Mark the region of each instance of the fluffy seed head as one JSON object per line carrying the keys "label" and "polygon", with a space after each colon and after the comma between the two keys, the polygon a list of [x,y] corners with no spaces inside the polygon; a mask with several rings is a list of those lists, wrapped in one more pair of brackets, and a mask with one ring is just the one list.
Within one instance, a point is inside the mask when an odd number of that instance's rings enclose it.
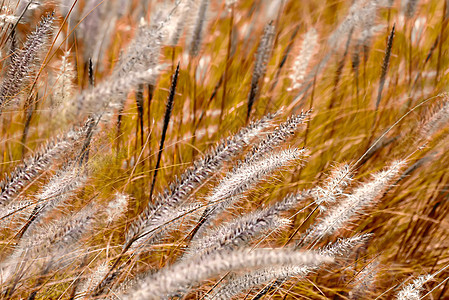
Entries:
{"label": "fluffy seed head", "polygon": [[307,70],[316,48],[318,44],[318,35],[316,30],[312,27],[305,35],[299,54],[296,58],[294,62],[293,69],[289,77],[292,81],[292,86],[288,89],[291,90],[298,89],[301,85],[306,75]]}
{"label": "fluffy seed head", "polygon": [[432,279],[432,275],[423,275],[421,276],[420,276],[411,283],[404,287],[397,295],[397,299],[400,300],[417,300],[421,299],[421,292],[423,289],[423,285],[431,279]]}

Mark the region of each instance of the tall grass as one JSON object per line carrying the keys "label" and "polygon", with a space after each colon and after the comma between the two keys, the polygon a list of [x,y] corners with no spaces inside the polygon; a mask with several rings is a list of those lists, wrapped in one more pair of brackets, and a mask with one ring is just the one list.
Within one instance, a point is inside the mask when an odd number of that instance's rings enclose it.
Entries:
{"label": "tall grass", "polygon": [[0,7],[1,82],[0,87],[0,183],[0,299],[426,299],[448,299],[449,257],[448,146],[448,59],[447,28],[449,0],[403,1],[366,0],[344,1],[247,0],[231,1],[201,0],[104,0],[38,1],[4,0]]}

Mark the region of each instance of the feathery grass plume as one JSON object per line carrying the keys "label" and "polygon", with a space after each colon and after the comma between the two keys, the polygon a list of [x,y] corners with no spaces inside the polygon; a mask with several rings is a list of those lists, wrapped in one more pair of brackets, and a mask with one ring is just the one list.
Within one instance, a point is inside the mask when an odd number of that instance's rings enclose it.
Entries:
{"label": "feathery grass plume", "polygon": [[148,228],[161,226],[160,219],[166,217],[163,215],[170,213],[172,209],[184,203],[193,190],[206,180],[209,176],[221,168],[224,163],[230,160],[236,155],[266,128],[270,126],[275,115],[268,115],[258,121],[254,122],[240,130],[237,134],[220,142],[216,147],[208,152],[203,158],[196,161],[192,167],[188,169],[177,179],[162,193],[158,195],[154,204],[149,204],[134,223],[130,227],[126,235],[126,244],[133,243],[133,240]]}
{"label": "feathery grass plume", "polygon": [[367,183],[363,183],[350,194],[345,197],[338,205],[329,210],[328,214],[324,217],[316,224],[311,227],[306,234],[304,241],[309,242],[318,241],[339,229],[359,212],[363,211],[366,207],[374,204],[376,199],[388,185],[399,173],[405,163],[404,161],[395,161],[385,170],[373,175],[373,179]]}
{"label": "feathery grass plume", "polygon": [[129,197],[127,194],[120,193],[116,193],[114,200],[109,203],[106,208],[107,222],[110,223],[119,218],[120,216],[127,208]]}
{"label": "feathery grass plume", "polygon": [[377,9],[382,5],[381,1],[377,0],[373,0],[375,1],[369,1],[366,5],[367,12],[366,12],[364,17],[361,21],[361,24],[359,25],[361,29],[359,41],[360,44],[367,44],[372,35],[372,33],[376,31],[376,26],[375,26],[377,14]]}
{"label": "feathery grass plume", "polygon": [[[156,14],[151,25],[148,25],[143,18],[140,21],[140,25],[136,35],[128,47],[128,51],[125,55],[121,57],[119,64],[114,69],[111,77],[119,81],[130,74],[135,72],[134,76],[130,77],[129,80],[132,81],[136,79],[135,76],[142,72],[148,72],[145,70],[158,70],[152,75],[146,79],[133,82],[136,87],[140,85],[147,84],[153,85],[159,72],[159,57],[161,53],[161,47],[163,41],[167,35],[167,31],[165,28],[170,19],[170,15],[165,17],[161,14]],[[116,107],[119,111],[117,126],[117,135],[120,136],[122,112],[123,112],[126,98],[119,94],[114,100]]]}
{"label": "feathery grass plume", "polygon": [[395,31],[395,24],[394,24],[391,30],[390,34],[388,38],[387,45],[383,62],[381,75],[379,83],[378,93],[376,102],[375,111],[377,111],[381,100],[383,88],[384,88],[386,77],[388,70],[390,62],[391,52],[393,44],[394,37]]}
{"label": "feathery grass plume", "polygon": [[207,231],[207,234],[196,240],[191,243],[186,251],[185,259],[190,258],[193,256],[207,255],[216,251],[229,250],[233,250],[247,243],[263,233],[267,233],[281,228],[289,223],[289,220],[284,219],[274,214],[267,213],[265,210],[249,213],[226,224],[222,225],[215,229]]}
{"label": "feathery grass plume", "polygon": [[31,158],[25,161],[22,165],[18,167],[8,176],[3,179],[0,184],[1,189],[0,200],[0,205],[4,206],[8,204],[24,187],[35,179],[59,158],[71,152],[77,145],[84,136],[86,129],[86,125],[77,129],[69,131],[68,133],[51,141]]}
{"label": "feathery grass plume", "polygon": [[[58,76],[54,87],[53,98],[55,102],[55,107],[61,106],[64,115],[68,114],[66,110],[70,109],[71,104],[69,102],[73,97],[75,90],[75,84],[74,84],[76,77],[75,68],[74,70],[73,65],[70,61],[70,51],[65,51],[61,58],[61,66],[58,72]],[[64,119],[60,122],[65,121]]]}
{"label": "feathery grass plume", "polygon": [[68,216],[60,220],[55,221],[49,226],[43,226],[36,228],[32,234],[28,234],[23,237],[23,247],[28,254],[39,253],[49,250],[53,251],[56,258],[56,252],[58,256],[62,253],[68,253],[73,250],[75,244],[91,225],[94,220],[94,216],[97,211],[91,204],[73,216]]}
{"label": "feathery grass plume", "polygon": [[106,80],[99,84],[95,87],[80,94],[77,98],[78,108],[78,112],[89,114],[100,114],[104,112],[109,115],[111,114],[113,109],[119,109],[122,107],[125,94],[131,90],[131,89],[143,84],[154,82],[156,78],[164,67],[160,65],[148,70],[136,72],[130,72],[122,77],[113,77]]}
{"label": "feathery grass plume", "polygon": [[177,67],[173,75],[168,98],[167,100],[165,112],[164,117],[163,126],[160,143],[159,148],[155,170],[153,176],[152,182],[150,188],[149,201],[153,201],[152,200],[153,193],[162,156],[162,152],[163,152],[166,135],[172,112],[173,108],[176,91],[177,84],[178,80],[180,63],[178,62]]}
{"label": "feathery grass plume", "polygon": [[144,21],[142,20],[136,35],[128,47],[127,53],[121,57],[120,61],[116,68],[114,68],[113,75],[115,77],[122,77],[134,72],[139,72],[155,68],[159,63],[159,58],[161,50],[162,42],[167,33],[166,34],[165,26],[169,19],[160,20],[161,16],[156,16],[157,18],[154,25],[149,25]]}
{"label": "feathery grass plume", "polygon": [[206,23],[206,16],[210,0],[199,0],[201,1],[199,5],[197,14],[195,17],[195,23],[192,29],[192,32],[189,37],[189,41],[187,43],[189,46],[189,55],[192,57],[196,57],[201,49],[201,46],[203,38],[203,33],[205,29]]}
{"label": "feathery grass plume", "polygon": [[423,289],[423,285],[431,279],[432,279],[432,275],[423,275],[421,276],[420,276],[411,283],[404,287],[397,295],[396,299],[401,300],[417,300],[421,299],[421,292]]}
{"label": "feathery grass plume", "polygon": [[264,26],[264,32],[259,44],[255,57],[255,61],[252,76],[250,89],[247,102],[247,122],[249,121],[251,113],[252,108],[258,96],[259,92],[259,88],[260,81],[265,75],[267,64],[271,54],[272,46],[274,40],[275,30],[275,26],[270,23]]}
{"label": "feathery grass plume", "polygon": [[68,164],[61,170],[57,172],[36,196],[37,204],[29,218],[26,225],[22,230],[26,234],[29,236],[41,225],[41,220],[45,218],[49,211],[65,202],[73,196],[77,190],[85,184],[87,180],[87,176],[85,175],[85,171],[77,166],[75,161]]}
{"label": "feathery grass plume", "polygon": [[61,108],[62,113],[58,113],[56,117],[59,120],[58,125],[62,124],[66,122],[66,118],[70,118],[74,117],[75,113],[75,104],[72,100],[74,96],[75,88],[76,73],[73,65],[70,60],[70,51],[65,51],[61,59],[61,64],[55,84],[53,88],[54,91],[52,97],[54,101],[54,108]]}
{"label": "feathery grass plume", "polygon": [[201,251],[208,253],[219,250],[228,249],[228,250],[245,243],[254,238],[261,233],[271,231],[280,228],[288,223],[288,221],[279,217],[280,213],[290,210],[298,204],[310,196],[310,191],[306,190],[299,193],[289,195],[282,200],[264,209],[260,210],[244,215],[213,230],[209,230],[205,235],[198,239],[193,241],[187,250],[187,256],[196,255]]}
{"label": "feathery grass plume", "polygon": [[188,19],[191,14],[192,9],[194,4],[192,0],[181,0],[177,5],[174,9],[175,9],[173,17],[171,18],[167,27],[168,32],[167,37],[167,45],[172,46],[176,46],[178,43],[185,29]]}
{"label": "feathery grass plume", "polygon": [[[140,249],[144,249],[145,245],[151,245],[155,243],[159,240],[168,235],[167,233],[173,230],[175,226],[186,218],[192,218],[192,215],[196,215],[202,206],[202,204],[198,203],[191,204],[187,204],[176,207],[158,218],[156,222],[152,222],[152,225],[147,225],[144,229],[139,232],[139,235],[134,236],[133,244],[128,248],[131,250]],[[126,249],[127,244],[125,244],[123,249]],[[179,228],[177,232],[180,232]]]}
{"label": "feathery grass plume", "polygon": [[[77,265],[83,256],[82,253],[86,251],[81,242],[80,242],[83,237],[92,227],[95,211],[96,210],[89,206],[73,217],[69,217],[64,223],[60,222],[55,226],[60,232],[56,233],[51,241],[51,245],[46,254],[44,251],[45,256],[41,258],[44,260],[40,275],[41,276],[35,285],[38,287],[46,284],[42,277],[46,275],[51,271],[59,273],[71,265]],[[39,291],[37,289],[33,294]]]}
{"label": "feathery grass plume", "polygon": [[73,299],[77,300],[84,299],[90,299],[89,292],[96,287],[107,274],[109,267],[107,263],[103,263],[96,268],[83,283],[81,286],[76,289],[76,291],[75,295]]}
{"label": "feathery grass plume", "polygon": [[[116,285],[109,290],[110,291],[107,298],[104,299],[113,300],[120,300],[119,295],[125,294],[129,291],[135,288],[138,284],[140,282],[144,280],[148,274],[139,273],[141,274],[137,274],[135,277],[129,278],[129,277],[119,284]],[[95,293],[91,293],[94,295],[95,297]]]}
{"label": "feathery grass plume", "polygon": [[1,279],[3,284],[8,282],[13,275],[20,276],[23,271],[32,272],[31,270],[37,271],[41,271],[45,274],[51,269],[57,269],[72,261],[76,255],[76,246],[79,240],[90,227],[93,221],[93,217],[96,211],[91,206],[87,206],[74,216],[70,216],[56,221],[48,225],[36,228],[32,235],[25,235],[15,248],[13,253],[1,264],[1,269],[2,275]]}
{"label": "feathery grass plume", "polygon": [[[237,169],[229,175],[225,177],[215,189],[211,196],[207,198],[208,203],[214,203],[211,207],[206,208],[195,231],[195,235],[200,229],[204,229],[204,225],[208,224],[214,216],[215,216],[238,199],[239,194],[243,193],[259,182],[264,178],[270,175],[271,173],[297,159],[304,154],[304,150],[294,149],[289,149],[271,155],[258,161],[243,166]],[[158,217],[156,225],[149,227],[147,222],[144,233],[140,233],[138,239],[150,232],[152,232],[160,226],[162,220],[165,224],[167,220],[166,214]],[[137,247],[134,244],[133,248]]]}
{"label": "feathery grass plume", "polygon": [[244,274],[231,279],[224,284],[220,285],[211,295],[207,295],[204,299],[213,300],[223,300],[230,299],[251,289],[279,278],[283,278],[286,279],[294,277],[304,277],[314,269],[309,266],[289,266],[287,267],[277,267],[264,269]]}
{"label": "feathery grass plume", "polygon": [[257,144],[250,149],[242,161],[239,161],[236,167],[237,168],[243,165],[248,164],[254,161],[259,159],[287,140],[295,134],[300,126],[305,123],[310,115],[311,111],[310,110],[290,117],[284,122],[279,125],[269,134]]}
{"label": "feathery grass plume", "polygon": [[361,21],[360,27],[361,31],[357,40],[356,47],[356,51],[363,49],[363,59],[366,65],[370,48],[371,41],[373,36],[382,30],[386,26],[382,25],[384,24],[375,26],[376,22],[377,12],[378,6],[382,6],[382,3],[377,0],[375,1],[370,1],[367,5],[367,10],[371,9],[371,12],[368,11],[365,16]]}
{"label": "feathery grass plume", "polygon": [[386,26],[382,24],[378,25],[370,24],[366,24],[366,25],[360,34],[360,36],[358,40],[358,44],[365,47],[369,47],[369,45],[373,37],[378,33],[382,31],[385,27]]}
{"label": "feathery grass plume", "polygon": [[431,139],[434,134],[439,130],[445,126],[446,126],[449,120],[449,104],[448,97],[446,94],[444,97],[444,102],[440,105],[440,109],[436,110],[432,115],[421,127],[419,134],[420,137],[426,139]]}
{"label": "feathery grass plume", "polygon": [[34,203],[33,201],[27,200],[21,200],[19,201],[15,201],[5,206],[1,206],[0,209],[0,228],[4,224],[8,222],[11,222],[10,218],[15,217],[20,219],[24,217],[28,212],[29,215],[29,211]]}
{"label": "feathery grass plume", "polygon": [[373,13],[375,14],[376,10],[374,9],[377,5],[376,1],[370,1],[367,5],[364,0],[355,0],[350,8],[348,13],[344,20],[340,24],[333,32],[328,39],[328,44],[332,49],[338,47],[343,39],[356,27],[361,26],[366,18],[370,18]]}
{"label": "feathery grass plume", "polygon": [[349,165],[346,164],[341,166],[334,168],[331,174],[324,183],[323,186],[318,186],[312,189],[312,195],[316,204],[319,206],[322,211],[325,211],[329,205],[335,203],[338,197],[342,195],[345,189],[350,183],[352,179],[351,170]]}
{"label": "feathery grass plume", "polygon": [[316,48],[318,44],[318,34],[315,28],[311,28],[305,35],[301,47],[299,54],[296,58],[293,65],[292,72],[289,76],[292,81],[292,86],[286,90],[290,91],[300,88],[305,77],[308,66],[313,57]]}
{"label": "feathery grass plume", "polygon": [[[332,257],[336,259],[340,258],[344,258],[352,252],[354,247],[360,244],[366,243],[368,239],[373,235],[369,234],[363,234],[359,235],[357,234],[350,238],[339,238],[336,242],[327,245],[323,248],[319,249],[319,253],[326,256]],[[272,283],[266,286],[261,290],[258,293],[253,299],[260,299],[266,294],[276,287],[280,287],[289,277],[277,277]],[[309,272],[317,268],[318,264],[317,266],[309,266],[308,269]],[[288,269],[286,269],[284,275],[287,274],[288,276]],[[300,275],[307,275],[305,274],[297,274]],[[293,276],[298,276],[296,275],[290,275]],[[302,270],[306,271],[307,269]],[[282,275],[281,273],[278,274]]]}
{"label": "feathery grass plume", "polygon": [[404,171],[389,189],[388,189],[384,192],[386,193],[390,190],[400,182],[406,178],[412,173],[423,165],[431,161],[435,158],[437,153],[436,152],[432,152],[427,154],[423,157],[418,160]]}
{"label": "feathery grass plume", "polygon": [[140,283],[140,287],[128,295],[122,295],[122,299],[158,299],[178,290],[224,272],[276,266],[277,265],[293,265],[302,266],[315,265],[319,263],[332,262],[332,257],[319,255],[311,251],[307,252],[297,252],[288,250],[276,249],[272,250],[266,249],[255,249],[253,250],[247,250],[228,252],[217,252],[207,256],[197,259],[193,259],[176,264],[150,276],[144,282]]}
{"label": "feathery grass plume", "polygon": [[[367,242],[372,236],[372,234],[357,234],[352,237],[348,238],[339,238],[336,242],[327,245],[323,248],[321,248],[317,251],[322,255],[335,258],[333,259],[346,258],[350,254],[357,245],[363,244]],[[319,267],[319,264],[315,265],[316,266],[311,265],[302,269],[291,269],[288,267],[282,267],[277,270],[279,277],[269,279],[272,280],[276,280],[271,284],[266,286],[252,299],[260,299],[271,290],[276,287],[280,286],[289,278],[295,276],[301,275],[305,276],[309,272],[313,271]],[[302,273],[300,274],[291,274],[292,271],[297,271]],[[289,275],[286,277],[282,277],[282,275]]]}
{"label": "feathery grass plume", "polygon": [[[15,110],[8,105],[0,123],[0,172],[11,173],[20,163],[20,151],[25,148],[31,153],[39,149],[45,139],[65,133],[82,119],[89,119],[89,125],[75,143],[63,150],[22,186],[11,184],[19,190],[0,206],[0,299],[32,299],[59,298],[116,298],[151,279],[156,286],[161,275],[177,281],[177,276],[193,277],[198,268],[207,268],[219,254],[225,260],[231,250],[266,247],[312,250],[335,259],[338,263],[319,266],[287,264],[232,269],[232,265],[223,266],[218,275],[198,283],[173,282],[168,291],[152,297],[187,298],[262,298],[296,297],[325,298],[357,296],[357,284],[369,280],[364,267],[373,256],[390,264],[384,266],[386,276],[376,276],[376,288],[361,294],[360,298],[392,298],[415,277],[398,286],[397,278],[408,278],[409,273],[434,274],[435,281],[424,285],[435,298],[444,298],[447,289],[444,271],[448,270],[444,229],[449,210],[446,188],[449,178],[445,172],[449,129],[444,128],[446,97],[434,96],[447,86],[447,37],[449,0],[420,1],[413,18],[406,18],[397,0],[393,8],[382,8],[393,0],[329,0],[324,4],[311,0],[209,1],[208,6],[212,31],[202,29],[203,44],[196,57],[189,55],[189,36],[184,38],[185,29],[192,33],[203,0],[105,0],[39,1],[38,10],[28,10],[35,4],[27,0],[0,0],[0,21],[10,15],[17,16],[14,24],[6,23],[0,28],[1,84],[6,78],[14,52],[18,54],[41,17],[55,8],[65,19],[55,20],[57,36],[43,66],[40,59],[32,61],[33,71],[27,76],[14,103],[22,101],[24,106]],[[222,179],[301,143],[311,149],[310,164],[299,173],[279,170],[277,180],[254,184],[253,189],[217,202],[231,202],[258,194],[241,207],[225,209],[215,217],[214,203],[205,203]],[[373,210],[365,204],[341,229],[323,239],[307,240],[315,225],[339,209],[349,211],[348,192],[356,193],[360,186],[337,172],[344,163],[362,155],[350,171],[360,170],[363,183],[369,184],[372,174],[393,157],[401,157],[410,152],[411,168],[404,167],[373,200],[383,206],[364,221],[360,218]],[[286,107],[281,114],[294,115],[309,106],[318,112],[314,122],[309,123],[304,136],[300,136],[304,120],[281,126],[271,120],[224,140],[229,130],[235,130],[247,116],[247,103],[257,52],[265,24],[272,20],[276,32],[264,73],[260,76],[250,118]],[[160,166],[168,165],[170,172],[159,170],[152,201],[147,199],[156,162],[166,102],[155,101],[170,90],[170,69],[152,74],[149,85],[143,73],[179,61],[190,66],[191,77],[179,75],[175,103],[170,120],[179,123],[177,138],[170,141],[168,129]],[[284,70],[299,28],[308,24],[296,46],[300,47],[308,29],[315,28],[326,44],[319,58],[313,54],[295,90],[285,90],[295,84]],[[102,198],[94,219],[78,240],[62,232],[79,211],[96,197]],[[71,175],[64,165],[73,161],[72,169],[87,170],[90,183],[77,191],[60,192],[69,198],[64,199],[47,187],[67,172],[60,189],[69,188]],[[388,36],[393,24],[397,23],[383,94],[378,109],[374,111]],[[388,128],[369,150],[364,149],[370,129]],[[62,99],[76,103],[68,113],[53,105]],[[114,119],[122,115],[120,142],[115,143]],[[189,165],[184,149],[191,147],[201,158]],[[362,246],[356,242],[362,232],[378,233]],[[67,84],[62,78],[69,73],[64,63],[72,63],[75,70]],[[115,196],[117,190],[136,198],[127,205],[124,196]],[[339,241],[338,231],[357,236]],[[428,117],[426,108],[436,101],[440,103]],[[96,131],[103,131],[92,146],[89,142]],[[197,116],[192,117],[191,100],[195,99]],[[201,140],[187,137],[195,128]],[[425,18],[428,30],[420,30],[421,18]],[[383,23],[387,32],[373,36]],[[71,83],[75,88],[66,95],[66,85]],[[348,59],[355,51],[352,71]],[[57,228],[63,237],[51,238]],[[77,99],[88,99],[79,109]],[[341,34],[332,46],[332,34]],[[389,84],[388,97],[397,101],[385,104]],[[48,239],[56,242],[56,248],[49,246]],[[31,247],[19,250],[28,240]],[[415,66],[410,70],[410,52]],[[180,145],[167,148],[169,141]],[[283,143],[295,135],[289,146]],[[43,45],[38,57],[47,52]],[[289,64],[294,64],[300,48]],[[424,99],[412,107],[417,97]],[[208,147],[222,140],[217,148]],[[82,19],[97,4],[89,17]],[[179,265],[190,268],[180,272]],[[114,146],[121,145],[117,156]],[[25,145],[24,131],[29,129]],[[416,152],[416,145],[426,143]]]}
{"label": "feathery grass plume", "polygon": [[0,88],[0,115],[2,108],[12,102],[20,93],[24,87],[29,81],[31,72],[35,69],[36,65],[35,63],[46,42],[49,35],[52,31],[52,26],[54,19],[54,13],[50,13],[42,19],[34,31],[28,37],[22,49],[17,51],[11,58],[11,62],[5,76]]}
{"label": "feathery grass plume", "polygon": [[293,148],[284,150],[270,154],[258,160],[252,161],[246,164],[242,164],[231,172],[227,174],[213,190],[210,195],[206,198],[206,202],[213,204],[207,208],[198,226],[203,227],[212,221],[212,219],[235,202],[240,194],[244,193],[269,176],[277,170],[288,165],[292,162],[304,156],[306,151],[303,149],[297,149]]}
{"label": "feathery grass plume", "polygon": [[358,245],[367,243],[369,239],[374,235],[371,234],[356,234],[349,238],[338,238],[336,242],[327,245],[323,248],[320,249],[320,254],[335,257],[344,257],[351,253],[354,247]]}
{"label": "feathery grass plume", "polygon": [[[285,122],[276,127],[273,132],[256,145],[248,152],[243,160],[238,162],[231,173],[228,174],[219,186],[215,188],[215,192],[219,192],[221,188],[226,187],[226,182],[231,177],[236,174],[238,175],[242,170],[246,170],[248,166],[252,166],[252,164],[259,162],[263,162],[262,158],[267,153],[280,144],[285,141],[295,133],[299,125],[303,123],[311,112],[309,111],[291,117]],[[195,236],[199,229],[204,226],[205,222],[209,222],[211,217],[219,213],[224,208],[230,205],[239,199],[238,195],[250,188],[250,186],[245,186],[247,187],[239,191],[236,190],[234,195],[226,195],[220,200],[219,198],[213,199],[213,195],[208,198],[209,201],[225,201],[220,203],[214,204],[206,209],[194,233]],[[238,183],[242,183],[245,181],[239,181],[234,187],[233,183],[227,187],[231,189],[239,185]],[[256,178],[251,176],[246,179],[252,180]],[[306,154],[304,150],[301,150],[302,154]],[[236,180],[238,181],[242,178]]]}
{"label": "feathery grass plume", "polygon": [[374,284],[374,280],[378,270],[379,263],[376,261],[374,261],[365,266],[362,271],[357,274],[355,281],[355,285],[349,293],[349,299],[362,299],[367,296],[368,292],[373,289]]}
{"label": "feathery grass plume", "polygon": [[409,19],[414,17],[419,1],[420,0],[401,0],[401,12]]}

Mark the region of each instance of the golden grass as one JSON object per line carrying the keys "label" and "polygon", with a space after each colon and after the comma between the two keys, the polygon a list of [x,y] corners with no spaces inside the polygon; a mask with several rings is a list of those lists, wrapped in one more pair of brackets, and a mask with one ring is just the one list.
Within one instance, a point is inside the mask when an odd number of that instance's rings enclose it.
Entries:
{"label": "golden grass", "polygon": [[[443,18],[444,1],[434,0],[421,1],[414,17],[407,21],[401,15],[399,2],[391,8],[381,8],[375,22],[385,25],[369,44],[366,61],[361,50],[350,45],[348,54],[344,57],[347,36],[342,37],[335,49],[328,46],[327,39],[346,14],[352,1],[280,0],[280,7],[273,7],[270,1],[241,1],[230,12],[221,1],[212,1],[204,42],[199,56],[191,59],[184,53],[187,47],[183,38],[177,47],[164,47],[160,60],[169,65],[158,80],[150,103],[147,87],[144,92],[143,145],[140,137],[138,116],[134,93],[130,93],[123,112],[121,131],[118,137],[114,119],[112,124],[102,124],[91,150],[89,183],[71,204],[71,209],[77,209],[93,199],[107,204],[116,190],[132,196],[125,218],[108,228],[97,228],[94,237],[87,241],[91,248],[90,263],[68,273],[49,278],[38,294],[41,299],[64,299],[69,297],[79,269],[87,273],[98,264],[93,258],[112,258],[120,253],[124,230],[147,203],[160,140],[164,112],[172,71],[180,61],[179,82],[154,192],[161,191],[208,148],[246,124],[246,110],[255,54],[264,25],[272,19],[276,27],[276,38],[265,76],[260,85],[260,96],[255,102],[250,119],[257,119],[269,112],[282,111],[278,118],[283,120],[292,113],[312,108],[313,112],[307,127],[288,144],[307,148],[310,155],[303,167],[292,167],[250,193],[224,219],[246,212],[281,199],[289,192],[312,187],[323,181],[334,165],[343,163],[356,164],[355,182],[369,179],[370,174],[381,169],[396,159],[407,159],[408,167],[424,158],[429,158],[389,190],[376,205],[346,228],[338,232],[338,236],[351,236],[354,232],[374,234],[369,243],[356,249],[354,256],[340,266],[319,271],[299,283],[295,278],[269,294],[265,298],[312,299],[346,299],[358,272],[374,259],[380,262],[374,287],[365,298],[392,299],[404,280],[423,274],[430,274],[446,267],[449,262],[448,140],[446,127],[431,136],[420,136],[424,124],[434,110],[447,100],[448,66],[447,20]],[[29,155],[48,138],[63,130],[54,126],[50,106],[51,83],[48,79],[56,66],[65,43],[55,44],[32,93],[37,95],[36,112],[32,119],[25,147]],[[1,116],[0,173],[9,173],[23,157],[21,142],[25,113],[22,105],[8,108]],[[308,71],[330,55],[327,65],[310,81],[310,88],[288,91],[291,81],[288,77],[305,32],[313,27],[319,32],[319,45]],[[126,15],[118,20],[111,42],[94,74],[97,82],[107,78],[137,26],[137,17]],[[181,254],[186,232],[176,232],[147,256],[142,255],[127,272],[131,274],[160,268],[172,262]],[[296,230],[296,241],[318,215],[307,216],[313,211],[311,207],[296,215],[287,230],[273,234],[264,240],[263,245],[282,247]],[[75,54],[79,89],[87,88],[86,61],[82,60],[86,42],[71,33],[67,41]],[[389,68],[378,111],[375,106],[387,38],[394,22],[396,27]],[[447,282],[449,271],[445,270],[426,285],[426,292],[435,287],[428,299],[444,299],[448,297]],[[283,68],[278,71],[285,50],[297,25],[299,29]],[[419,41],[411,42],[411,30],[419,20],[423,26]],[[360,63],[357,79],[352,64],[355,55],[359,55]],[[439,42],[427,63],[425,59],[438,37]],[[202,188],[194,195],[200,202],[207,189]],[[6,249],[11,247],[9,234],[3,239]],[[212,177],[203,187],[209,187],[220,178]],[[61,35],[66,37],[67,23],[61,27]],[[69,128],[76,120],[68,120],[62,127]],[[42,182],[53,170],[49,170],[37,181]],[[201,290],[208,290],[216,281],[202,286]],[[26,295],[26,285],[19,288],[20,294]],[[37,189],[32,185],[25,193],[30,194]],[[28,26],[21,26],[20,31],[28,32]],[[368,151],[371,145],[376,148],[374,153]],[[138,1],[133,1],[133,6],[138,8]],[[201,297],[192,293],[189,298]],[[148,11],[157,6],[154,2]]]}

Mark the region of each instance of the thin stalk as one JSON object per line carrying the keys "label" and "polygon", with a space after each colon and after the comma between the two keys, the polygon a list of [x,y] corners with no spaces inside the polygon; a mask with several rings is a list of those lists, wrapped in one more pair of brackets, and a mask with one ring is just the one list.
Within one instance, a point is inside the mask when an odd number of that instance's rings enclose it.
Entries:
{"label": "thin stalk", "polygon": [[157,160],[150,189],[150,193],[149,197],[150,203],[152,200],[153,192],[157,177],[158,172],[160,165],[163,150],[167,131],[170,120],[174,102],[174,97],[175,97],[178,78],[179,72],[179,62],[176,69],[172,77],[172,81],[170,89],[169,96],[167,101],[162,133],[159,149]]}

